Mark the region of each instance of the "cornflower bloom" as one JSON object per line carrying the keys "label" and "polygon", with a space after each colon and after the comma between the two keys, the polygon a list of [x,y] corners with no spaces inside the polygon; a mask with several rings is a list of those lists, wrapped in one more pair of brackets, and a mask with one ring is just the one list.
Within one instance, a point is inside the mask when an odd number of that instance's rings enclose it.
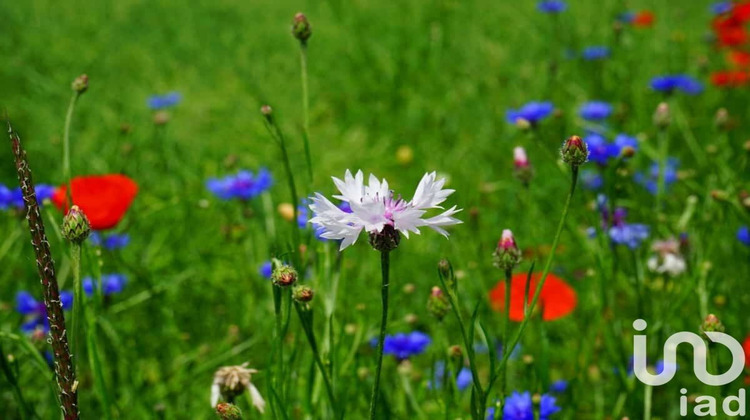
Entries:
{"label": "cornflower bloom", "polygon": [[206,188],[218,198],[224,200],[238,199],[243,200],[249,200],[259,195],[269,189],[273,182],[272,176],[268,170],[262,168],[255,175],[252,171],[242,170],[236,174],[226,176],[222,178],[210,178],[206,183]]}
{"label": "cornflower bloom", "polygon": [[167,108],[173,107],[181,102],[182,98],[181,94],[178,92],[171,92],[161,95],[153,95],[148,98],[147,103],[148,107],[153,110],[161,110]]}
{"label": "cornflower bloom", "polygon": [[[21,326],[21,330],[26,333],[32,333],[38,329],[45,334],[49,333],[49,324],[47,314],[44,303],[35,299],[29,292],[23,291],[19,291],[16,296],[16,310],[22,315],[26,316],[26,321]],[[60,294],[60,300],[63,310],[71,309],[73,304],[73,292],[63,291]]]}
{"label": "cornflower bloom", "polygon": [[589,61],[602,60],[610,56],[610,48],[606,46],[590,46],[583,49],[582,54],[582,59]]}
{"label": "cornflower bloom", "polygon": [[[104,296],[121,293],[123,290],[127,282],[127,277],[123,274],[114,273],[110,274],[103,274],[101,277],[101,282],[103,286],[102,292]],[[99,280],[91,277],[87,277],[83,279],[83,289],[87,296],[93,296],[95,289],[99,287]]]}
{"label": "cornflower bloom", "polygon": [[[384,342],[384,353],[392,355],[399,361],[405,360],[412,356],[418,355],[424,352],[431,341],[429,335],[419,331],[414,331],[410,333],[401,333],[386,336]],[[371,346],[377,346],[378,341],[375,337],[371,342]]]}
{"label": "cornflower bloom", "polygon": [[537,3],[537,8],[539,12],[553,14],[564,12],[567,8],[567,3],[561,0],[544,0]]}
{"label": "cornflower bloom", "polygon": [[130,236],[127,234],[121,234],[113,233],[106,235],[102,234],[98,232],[92,232],[89,239],[94,246],[102,247],[108,250],[112,251],[124,248],[129,244],[130,240]]}
{"label": "cornflower bloom", "polygon": [[602,101],[590,101],[583,104],[579,109],[579,116],[585,120],[594,121],[598,121],[603,120],[610,116],[612,112],[612,107],[609,103]]}
{"label": "cornflower bloom", "polygon": [[650,84],[653,90],[666,93],[672,93],[677,90],[690,95],[700,94],[703,90],[703,86],[701,82],[691,76],[684,74],[679,74],[675,75],[668,75],[653,77]]}

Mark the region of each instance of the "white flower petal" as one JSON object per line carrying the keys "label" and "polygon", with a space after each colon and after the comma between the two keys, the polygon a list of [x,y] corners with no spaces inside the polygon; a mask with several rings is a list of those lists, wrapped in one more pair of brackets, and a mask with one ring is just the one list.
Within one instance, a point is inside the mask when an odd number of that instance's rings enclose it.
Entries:
{"label": "white flower petal", "polygon": [[218,383],[214,382],[211,387],[211,395],[210,400],[212,409],[213,408],[215,408],[219,401],[220,395],[220,387]]}
{"label": "white flower petal", "polygon": [[266,403],[258,390],[254,385],[255,384],[250,383],[248,389],[251,399],[253,405],[262,415],[264,412]]}
{"label": "white flower petal", "polygon": [[431,208],[439,208],[439,204],[445,201],[455,190],[449,189],[442,189],[445,183],[445,178],[436,179],[436,172],[426,173],[421,180],[410,203],[415,207],[424,209]]}
{"label": "white flower petal", "polygon": [[363,181],[363,174],[361,170],[357,172],[356,176],[352,176],[351,172],[347,168],[344,181],[334,177],[332,178],[336,186],[341,193],[341,195],[334,195],[335,198],[348,202],[360,202],[362,199],[365,192],[365,189]]}

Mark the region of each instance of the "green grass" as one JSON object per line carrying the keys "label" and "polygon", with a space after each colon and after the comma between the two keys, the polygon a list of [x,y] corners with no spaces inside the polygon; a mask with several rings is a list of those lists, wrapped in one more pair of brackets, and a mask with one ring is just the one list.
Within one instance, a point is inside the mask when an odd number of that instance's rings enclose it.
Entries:
{"label": "green grass", "polygon": [[[103,254],[103,272],[125,272],[131,282],[102,309],[97,337],[115,418],[212,419],[208,392],[217,367],[245,363],[262,371],[253,377],[269,404],[274,311],[271,284],[257,274],[259,263],[288,251],[292,227],[275,212],[266,214],[260,199],[249,204],[255,215],[246,219],[238,202],[220,202],[204,188],[206,178],[267,166],[274,174],[273,207],[290,200],[279,149],[264,127],[259,107],[270,103],[287,139],[300,195],[334,192],[330,176],[342,177],[346,168],[375,173],[408,199],[423,173],[437,169],[457,192],[448,200],[464,209],[448,241],[431,231],[404,241],[391,256],[391,307],[389,333],[419,329],[434,336],[429,352],[413,359],[408,381],[419,412],[408,396],[392,356],[384,360],[383,385],[393,418],[439,417],[444,410],[441,396],[425,389],[432,363],[461,340],[454,318],[438,324],[424,309],[431,287],[440,283],[435,269],[439,258],[449,258],[458,274],[464,319],[479,302],[479,317],[495,337],[501,331],[502,315],[487,309],[487,293],[504,274],[492,267],[491,256],[503,228],[512,228],[521,247],[534,251],[516,271],[526,272],[534,260],[538,271],[552,239],[568,186],[567,169],[556,162],[558,147],[569,134],[584,134],[577,106],[590,98],[613,102],[612,130],[640,136],[642,149],[615,175],[618,203],[630,209],[629,221],[652,225],[651,240],[681,233],[677,226],[689,196],[698,197],[695,213],[685,229],[690,238],[689,271],[670,283],[645,270],[646,314],[651,325],[664,321],[664,328],[650,336],[654,358],[667,335],[680,330],[696,331],[703,318],[694,286],[705,271],[709,293],[708,311],[718,314],[734,338],[743,339],[750,329],[747,315],[748,250],[734,238],[739,225],[748,225],[748,213],[735,204],[737,191],[748,188],[747,110],[742,92],[721,91],[709,86],[700,96],[671,98],[681,117],[670,128],[670,152],[681,159],[681,180],[665,195],[663,217],[654,210],[654,197],[632,181],[632,172],[646,170],[657,152],[652,113],[663,96],[648,89],[651,76],[685,71],[707,81],[708,70],[723,67],[723,55],[703,40],[709,26],[708,2],[634,2],[632,8],[654,10],[658,22],[650,29],[625,28],[617,42],[612,27],[620,2],[574,2],[558,21],[536,11],[535,2],[448,1],[422,2],[342,2],[136,1],[102,2],[33,0],[0,3],[1,104],[25,142],[36,183],[62,184],[62,134],[71,81],[82,72],[90,76],[90,88],[79,100],[71,131],[73,174],[126,173],[138,182],[141,192],[118,230],[131,234],[132,243],[118,255]],[[549,349],[545,352],[539,322],[531,322],[521,344],[534,363],[511,361],[508,388],[542,393],[541,376],[574,380],[571,391],[557,401],[564,411],[552,418],[593,419],[612,414],[621,395],[627,396],[619,416],[641,419],[643,384],[619,380],[612,368],[623,369],[632,348],[632,322],[636,313],[632,258],[625,248],[611,253],[606,242],[586,239],[585,228],[599,225],[594,192],[580,189],[575,196],[553,269],[577,290],[580,304],[572,315],[544,326]],[[367,341],[378,333],[380,277],[378,255],[362,239],[344,253],[333,328],[334,385],[347,408],[347,418],[365,417],[375,357]],[[50,374],[18,336],[21,317],[13,310],[15,292],[25,289],[42,296],[25,225],[18,215],[4,210],[0,217],[0,346],[17,360],[21,391],[41,419],[59,418]],[[287,411],[291,418],[327,418],[323,383],[316,384],[312,405],[307,395],[314,360],[295,314],[284,346],[292,375]],[[297,41],[289,34],[293,14],[303,10],[314,26],[309,45],[311,147],[314,181],[308,181],[302,138],[302,99]],[[322,343],[329,276],[324,261],[334,264],[335,248],[309,238],[304,235],[314,260],[308,282],[318,293],[312,304],[318,343]],[[534,137],[505,122],[505,110],[533,100],[552,100],[562,115],[544,121]],[[687,356],[675,381],[654,391],[654,418],[677,418],[679,387],[708,394],[692,375]],[[69,252],[49,221],[62,219],[51,205],[43,211],[64,290],[73,288]],[[104,418],[88,359],[82,358],[79,393],[83,418]],[[175,90],[184,96],[165,127],[154,127],[147,96]],[[536,176],[527,191],[512,177],[512,149],[525,145]],[[565,50],[597,44],[613,46],[612,58],[600,64],[565,58]],[[3,375],[0,380],[0,412],[3,418],[18,418],[14,390]],[[0,184],[17,185],[9,147],[0,150]],[[714,128],[713,114],[724,106],[738,125],[725,136]],[[455,396],[451,418],[469,418],[469,390]],[[599,282],[615,302],[610,315],[601,318]],[[404,144],[415,151],[412,163],[399,163],[395,151]],[[265,217],[274,217],[280,238],[274,242],[264,232]],[[729,192],[730,202],[717,202],[709,196],[715,188]],[[83,275],[93,275],[95,261],[84,253]],[[483,382],[490,368],[486,355],[478,355]],[[547,63],[558,56],[558,75],[550,80]],[[635,257],[644,265],[649,252],[645,244]],[[257,416],[243,398],[239,403],[250,419]],[[735,394],[741,379],[721,392]],[[665,314],[666,304],[679,302],[673,313]],[[609,274],[613,261],[619,261],[614,279]],[[549,369],[536,369],[547,356]]]}

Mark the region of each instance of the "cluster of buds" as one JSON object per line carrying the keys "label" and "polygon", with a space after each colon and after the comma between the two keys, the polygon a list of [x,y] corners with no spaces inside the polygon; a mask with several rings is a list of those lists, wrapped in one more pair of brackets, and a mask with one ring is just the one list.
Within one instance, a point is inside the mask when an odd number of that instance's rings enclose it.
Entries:
{"label": "cluster of buds", "polygon": [[514,173],[515,177],[521,181],[524,186],[528,186],[533,176],[533,170],[528,160],[526,152],[524,148],[519,146],[514,148]]}
{"label": "cluster of buds", "polygon": [[293,19],[292,28],[292,32],[293,36],[301,42],[305,44],[312,34],[311,27],[310,23],[306,17],[303,13],[297,13]]}
{"label": "cluster of buds", "polygon": [[266,403],[258,390],[251,381],[252,375],[258,373],[257,369],[247,369],[247,363],[237,366],[229,366],[223,367],[216,371],[211,389],[211,406],[216,408],[220,398],[229,403],[233,403],[237,397],[248,390],[253,405],[260,413],[264,412]]}
{"label": "cluster of buds", "polygon": [[725,328],[723,324],[715,314],[709,314],[705,319],[701,325],[700,330],[701,334],[705,336],[705,332],[724,332]]}
{"label": "cluster of buds", "polygon": [[227,403],[219,403],[215,408],[217,414],[221,420],[242,420],[242,413],[239,407],[233,404]]}
{"label": "cluster of buds", "polygon": [[85,214],[77,205],[73,205],[65,216],[64,216],[61,230],[64,238],[77,245],[82,243],[91,234],[91,226],[89,220]]}
{"label": "cluster of buds", "polygon": [[671,120],[671,115],[669,105],[665,102],[661,102],[657,107],[654,113],[653,118],[654,125],[659,129],[663,130],[669,127]]}
{"label": "cluster of buds", "polygon": [[446,316],[450,309],[450,304],[447,298],[444,293],[440,287],[435,286],[432,289],[429,297],[427,303],[427,311],[439,321],[441,321]]}
{"label": "cluster of buds", "polygon": [[272,279],[273,283],[277,286],[284,287],[288,287],[293,285],[297,281],[298,275],[296,271],[293,267],[286,265],[279,264],[273,271],[272,275]]}
{"label": "cluster of buds", "polygon": [[573,135],[568,138],[563,144],[561,151],[562,160],[566,163],[574,167],[578,167],[588,161],[589,153],[587,144],[579,136]]}
{"label": "cluster of buds", "polygon": [[89,79],[86,74],[82,74],[75,79],[71,84],[71,89],[79,95],[85,92],[88,88],[89,83]]}
{"label": "cluster of buds", "polygon": [[501,238],[498,243],[497,247],[493,254],[493,265],[498,268],[505,271],[512,271],[520,262],[522,258],[522,252],[518,247],[512,232],[506,228],[502,233]]}

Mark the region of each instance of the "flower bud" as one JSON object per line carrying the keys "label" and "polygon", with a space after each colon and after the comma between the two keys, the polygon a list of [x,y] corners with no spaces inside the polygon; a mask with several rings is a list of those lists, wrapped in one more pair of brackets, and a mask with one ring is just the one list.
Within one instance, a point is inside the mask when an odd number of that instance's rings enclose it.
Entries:
{"label": "flower bud", "polygon": [[443,292],[439,287],[435,286],[432,289],[429,297],[427,303],[427,311],[439,321],[441,321],[446,316],[450,309],[450,304],[447,298]]}
{"label": "flower bud", "polygon": [[272,279],[275,285],[282,287],[287,287],[292,285],[296,282],[298,275],[295,269],[289,266],[285,265],[280,265],[274,269],[272,275]]}
{"label": "flower bud", "polygon": [[452,359],[456,359],[461,360],[463,359],[463,351],[460,345],[451,345],[447,350],[447,356]]}
{"label": "flower bud", "polygon": [[516,126],[519,130],[524,131],[528,130],[532,127],[531,122],[523,118],[519,117],[520,118],[516,118],[515,123]]}
{"label": "flower bud", "polygon": [[505,228],[502,233],[501,239],[498,243],[497,247],[493,254],[493,262],[494,266],[502,270],[509,271],[519,264],[522,258],[522,252],[518,247],[511,231]]}
{"label": "flower bud", "polygon": [[624,158],[630,158],[634,156],[636,152],[635,148],[631,146],[626,146],[622,148],[621,152],[621,156]]}
{"label": "flower bud", "polygon": [[312,34],[311,26],[308,20],[305,15],[301,13],[297,13],[293,18],[292,31],[293,36],[301,42],[304,43],[309,39]]}
{"label": "flower bud", "polygon": [[71,87],[73,91],[78,93],[79,95],[85,92],[88,88],[89,78],[85,73],[79,76],[72,82]]}
{"label": "flower bud", "polygon": [[313,291],[310,287],[306,286],[298,286],[293,289],[292,296],[295,301],[303,303],[309,302],[313,299],[314,295]]}
{"label": "flower bud", "polygon": [[657,107],[654,113],[653,117],[653,121],[655,126],[660,129],[666,129],[670,125],[671,121],[671,115],[669,105],[665,102],[661,102]]}
{"label": "flower bud", "polygon": [[709,314],[705,319],[700,327],[701,333],[705,335],[704,333],[709,332],[724,332],[725,330],[724,326],[717,316],[713,314]]}
{"label": "flower bud", "polygon": [[413,161],[414,157],[414,151],[410,146],[406,145],[402,145],[397,149],[396,154],[396,159],[398,163],[404,166],[409,165]]}
{"label": "flower bud", "polygon": [[369,238],[370,245],[376,250],[382,252],[389,252],[397,248],[400,242],[400,234],[392,225],[386,224],[380,232],[371,232]]}
{"label": "flower bud", "polygon": [[711,197],[716,201],[723,202],[725,202],[729,200],[729,195],[726,191],[720,190],[712,190],[710,193]]}
{"label": "flower bud", "polygon": [[279,215],[286,221],[290,222],[294,220],[294,216],[295,210],[293,205],[289,203],[280,203],[277,208]]}
{"label": "flower bud", "polygon": [[404,294],[411,294],[416,290],[416,286],[412,283],[408,283],[403,286],[402,290]]}
{"label": "flower bud", "polygon": [[80,244],[90,235],[91,231],[90,223],[87,217],[81,209],[77,206],[73,205],[63,219],[62,232],[63,237],[75,244]]}
{"label": "flower bud", "polygon": [[715,117],[714,122],[716,126],[719,130],[726,130],[729,126],[730,119],[729,114],[726,108],[720,108],[716,113]]}
{"label": "flower bud", "polygon": [[750,210],[750,194],[747,190],[743,190],[738,194],[738,198],[740,205],[742,205],[746,210]]}
{"label": "flower bud", "polygon": [[170,119],[170,114],[166,111],[162,111],[155,112],[153,116],[153,120],[155,125],[164,125],[168,123]]}
{"label": "flower bud", "polygon": [[272,115],[272,108],[268,105],[263,105],[260,109],[261,114],[267,117],[271,115]]}
{"label": "flower bud", "polygon": [[528,186],[533,176],[533,171],[531,166],[528,160],[526,152],[523,147],[516,147],[514,150],[514,173],[515,177],[521,181],[523,185]]}
{"label": "flower bud", "polygon": [[581,165],[588,160],[589,153],[587,144],[579,136],[573,135],[564,142],[561,152],[562,160],[569,165],[576,167]]}
{"label": "flower bud", "polygon": [[233,404],[227,403],[220,403],[215,408],[216,412],[221,420],[238,420],[242,419],[242,413],[239,407]]}

